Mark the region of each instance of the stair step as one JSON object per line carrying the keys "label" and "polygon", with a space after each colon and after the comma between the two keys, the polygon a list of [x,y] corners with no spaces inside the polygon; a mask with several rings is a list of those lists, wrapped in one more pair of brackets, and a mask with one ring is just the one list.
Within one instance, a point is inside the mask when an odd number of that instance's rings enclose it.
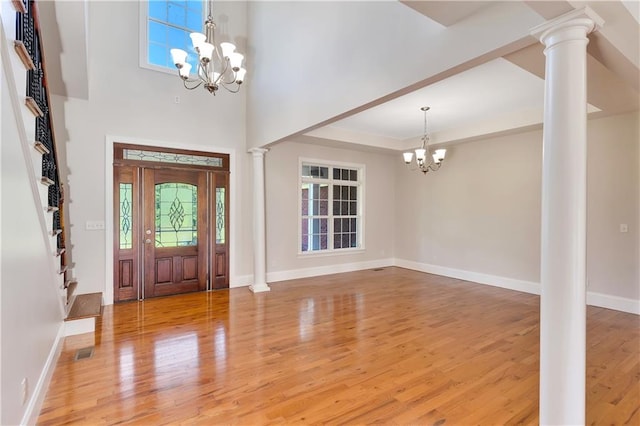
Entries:
{"label": "stair step", "polygon": [[66,252],[66,248],[60,248],[55,252],[55,256],[58,257],[65,253]]}
{"label": "stair step", "polygon": [[[26,47],[22,41],[16,40],[14,43],[14,48],[17,54],[24,66],[28,70],[34,70],[35,66],[30,56]],[[19,1],[20,5],[23,2]],[[14,0],[14,6],[16,3]]]}
{"label": "stair step", "polygon": [[42,117],[45,115],[32,97],[26,97],[25,100],[25,104],[34,116],[38,117]]}
{"label": "stair step", "polygon": [[97,293],[81,294],[76,296],[72,307],[65,321],[88,318],[97,317],[101,316],[102,310],[102,293]]}
{"label": "stair step", "polygon": [[55,182],[51,179],[47,177],[43,176],[42,178],[41,176],[41,183],[46,186],[50,186],[54,184]]}
{"label": "stair step", "polygon": [[22,0],[12,0],[12,3],[16,11],[22,13],[26,13],[26,8]]}
{"label": "stair step", "polygon": [[72,299],[72,297],[78,284],[77,281],[73,280],[68,280],[70,281],[65,282],[64,286],[67,292],[66,297],[67,301],[67,305]]}
{"label": "stair step", "polygon": [[58,270],[58,274],[62,275],[63,274],[68,270],[68,266],[64,265],[66,266],[60,266],[62,267]]}
{"label": "stair step", "polygon": [[34,149],[44,156],[44,154],[48,154],[51,152],[50,151],[43,143],[39,141],[35,141],[34,145]]}

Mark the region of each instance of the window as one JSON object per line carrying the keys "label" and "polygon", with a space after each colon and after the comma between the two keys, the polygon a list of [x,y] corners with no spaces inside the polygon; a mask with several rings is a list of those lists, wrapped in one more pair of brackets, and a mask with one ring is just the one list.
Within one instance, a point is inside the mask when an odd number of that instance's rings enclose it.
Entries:
{"label": "window", "polygon": [[189,36],[191,32],[202,32],[204,19],[203,0],[184,0],[180,1],[151,0],[140,3],[141,27],[140,37],[141,41],[141,52],[140,65],[147,68],[176,72],[169,49],[180,48],[189,53],[187,60],[192,66],[192,70],[197,70],[197,54],[193,49],[191,40]]}
{"label": "window", "polygon": [[363,165],[339,164],[330,165],[317,162],[303,160],[300,164],[300,253],[327,252],[335,252],[347,249],[363,249],[362,232],[362,209],[363,203],[362,190],[364,170]]}

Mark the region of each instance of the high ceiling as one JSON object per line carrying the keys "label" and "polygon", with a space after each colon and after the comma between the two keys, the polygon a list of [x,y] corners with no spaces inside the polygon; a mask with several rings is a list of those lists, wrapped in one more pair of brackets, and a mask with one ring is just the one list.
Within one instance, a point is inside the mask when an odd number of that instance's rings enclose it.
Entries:
{"label": "high ceiling", "polygon": [[[417,146],[423,130],[423,114],[419,107],[430,106],[431,110],[427,113],[431,143],[436,144],[477,139],[489,135],[541,125],[543,116],[545,58],[542,45],[532,38],[532,44],[502,58],[494,59],[411,92],[306,133],[300,140],[333,145],[335,140],[355,144],[360,147],[369,145],[387,149],[402,150]],[[589,112],[601,117],[640,109],[638,58],[628,58],[615,46],[594,34],[589,42],[588,73]],[[638,21],[640,2],[612,2],[589,2],[588,6],[607,19],[605,25],[611,33],[617,33],[632,53],[640,50],[640,28]],[[444,26],[453,25],[487,7],[491,2],[402,1],[409,7]],[[585,2],[529,2],[530,7],[547,19],[585,5]],[[635,60],[635,64],[619,64]],[[599,50],[603,45],[606,52]]]}
{"label": "high ceiling", "polygon": [[[543,114],[544,74],[545,59],[542,45],[531,36],[519,50],[477,60],[384,96],[311,126],[292,134],[287,138],[330,145],[348,144],[352,147],[398,151],[416,146],[423,129],[422,106],[431,106],[428,116],[430,132],[434,143],[451,143],[540,126]],[[588,94],[589,110],[595,117],[639,110],[640,106],[640,6],[639,0],[581,1],[523,1],[524,8],[533,11],[543,19],[550,19],[577,8],[588,6],[604,19],[605,25],[590,36],[588,48]],[[41,25],[47,36],[44,41],[47,54],[48,78],[51,92],[59,95],[87,99],[89,95],[88,34],[87,10],[91,1],[71,1],[39,2]],[[472,22],[474,18],[503,4],[495,1],[400,1],[430,28],[441,28],[440,34]]]}

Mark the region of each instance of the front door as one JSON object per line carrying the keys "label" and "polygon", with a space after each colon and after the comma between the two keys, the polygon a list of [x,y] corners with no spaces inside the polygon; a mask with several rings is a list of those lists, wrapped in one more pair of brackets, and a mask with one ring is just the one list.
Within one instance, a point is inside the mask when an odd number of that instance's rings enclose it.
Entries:
{"label": "front door", "polygon": [[115,144],[114,149],[114,301],[116,302],[197,291],[229,288],[229,283],[229,207],[229,155]]}
{"label": "front door", "polygon": [[153,169],[143,169],[144,243],[143,247],[144,259],[144,297],[152,297],[197,291],[206,289],[207,261],[207,183],[206,172],[199,171]]}

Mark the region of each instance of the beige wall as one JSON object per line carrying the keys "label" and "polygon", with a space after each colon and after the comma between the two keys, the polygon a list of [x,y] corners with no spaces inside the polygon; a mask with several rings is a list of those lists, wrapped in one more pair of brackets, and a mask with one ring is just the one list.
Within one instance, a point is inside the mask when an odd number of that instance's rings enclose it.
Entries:
{"label": "beige wall", "polygon": [[[331,148],[304,143],[284,142],[271,148],[265,157],[267,252],[267,264],[268,280],[273,281],[285,276],[293,276],[303,274],[317,274],[319,270],[314,271],[309,269],[329,266],[347,268],[352,265],[362,262],[374,262],[392,259],[394,231],[394,172],[389,166],[391,159],[390,155],[344,149]],[[365,198],[365,250],[356,254],[316,255],[298,255],[298,209],[299,179],[298,166],[300,157],[330,161],[364,164],[366,169]]]}
{"label": "beige wall", "polygon": [[[439,172],[423,176],[417,172],[408,171],[399,158],[396,162],[396,242],[394,251],[396,258],[431,265],[535,283],[539,283],[540,247],[541,159],[542,134],[539,130],[456,145],[449,149],[446,163]],[[640,191],[638,113],[588,121],[588,203],[587,248],[589,291],[629,299],[639,300],[639,197]],[[628,224],[629,233],[619,233],[619,224]]]}
{"label": "beige wall", "polygon": [[408,170],[399,157],[396,162],[397,186],[397,208],[396,215],[397,233],[395,253],[397,258],[433,265],[534,282],[539,282],[540,238],[541,132],[534,132],[456,145],[448,150],[446,162],[438,172],[423,176],[420,172]]}
{"label": "beige wall", "polygon": [[[640,146],[639,115],[636,113],[595,120],[589,123],[588,134],[588,156],[587,273],[589,284],[589,291],[633,299],[640,299],[639,243],[640,242],[639,201],[640,192],[639,155]],[[620,233],[620,224],[628,224],[628,232]]]}

